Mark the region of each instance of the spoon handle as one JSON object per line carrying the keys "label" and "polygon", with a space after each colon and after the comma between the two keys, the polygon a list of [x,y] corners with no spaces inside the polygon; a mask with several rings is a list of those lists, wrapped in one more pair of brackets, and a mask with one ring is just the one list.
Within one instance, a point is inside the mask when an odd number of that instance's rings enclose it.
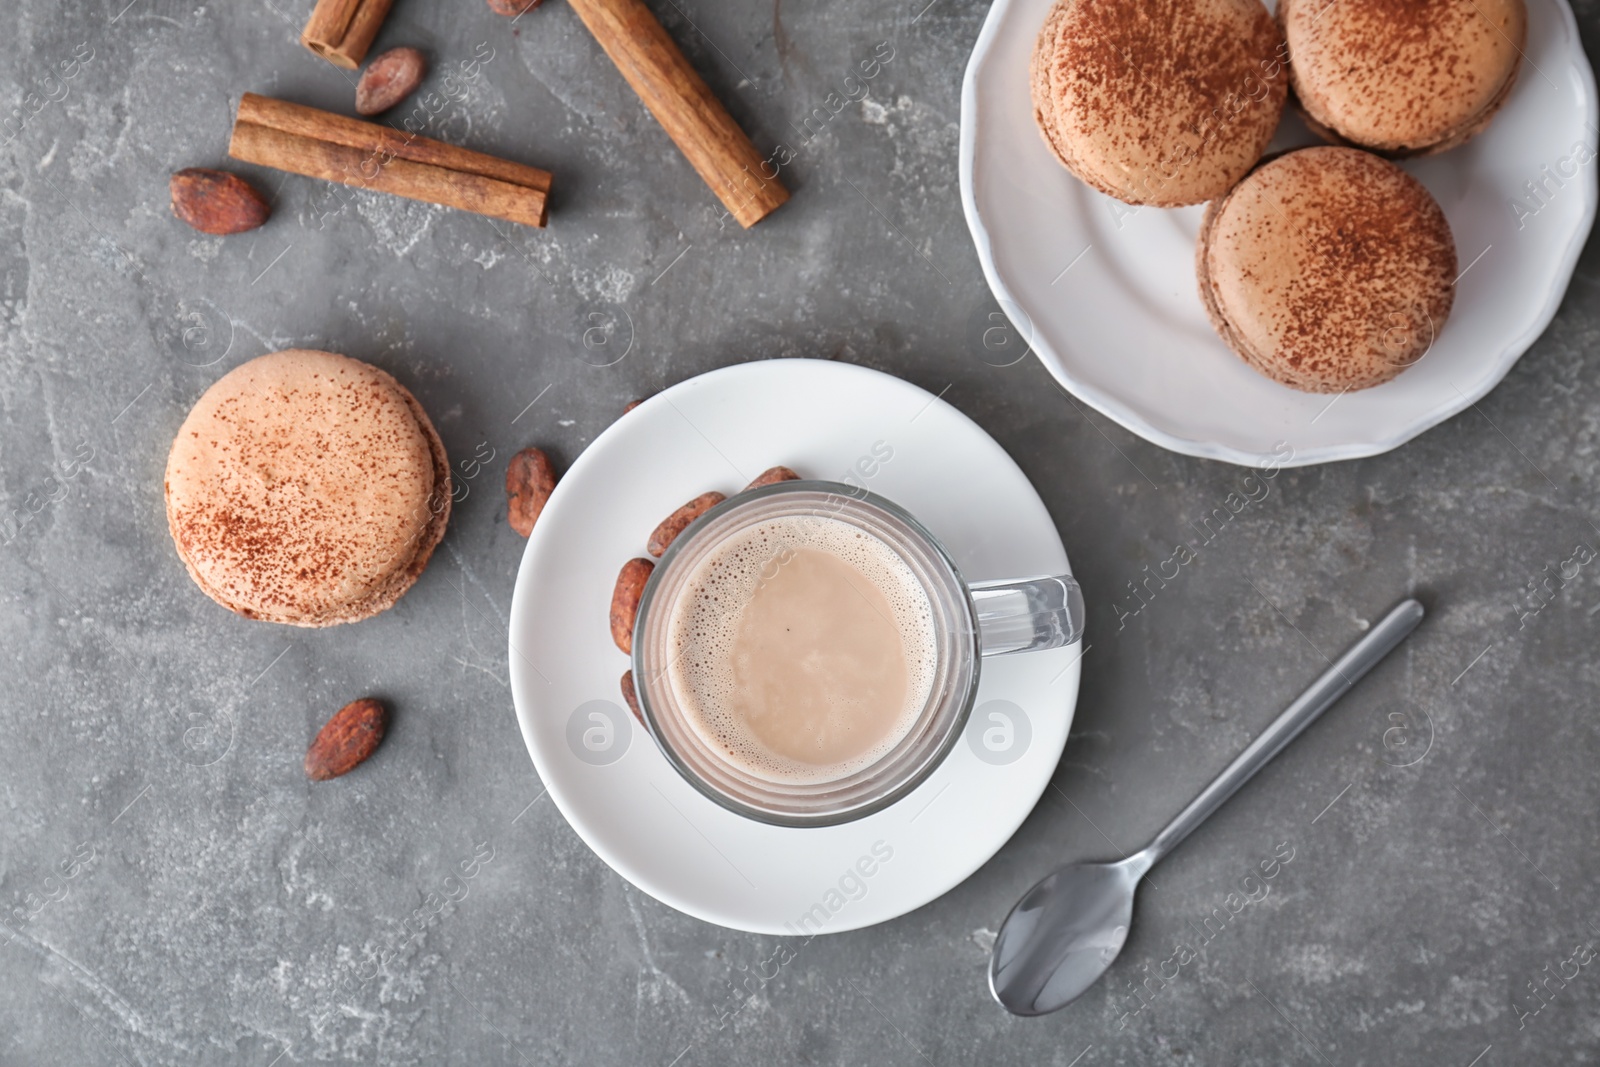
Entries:
{"label": "spoon handle", "polygon": [[1399,604],[1337,660],[1270,725],[1143,850],[1149,865],[1153,865],[1204,821],[1258,771],[1401,642],[1420,623],[1425,611],[1416,599],[1408,599]]}

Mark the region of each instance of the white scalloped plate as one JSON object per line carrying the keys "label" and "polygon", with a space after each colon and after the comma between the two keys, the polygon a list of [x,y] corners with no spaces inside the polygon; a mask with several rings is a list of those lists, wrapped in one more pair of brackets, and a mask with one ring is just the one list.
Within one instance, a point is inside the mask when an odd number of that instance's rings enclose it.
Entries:
{"label": "white scalloped plate", "polygon": [[[1454,308],[1428,356],[1389,384],[1337,397],[1299,393],[1253,372],[1215,337],[1196,292],[1193,245],[1203,207],[1134,210],[1088,188],[1065,171],[1047,149],[1034,123],[1027,72],[1032,43],[1053,0],[995,0],[970,59],[963,87],[960,169],[963,206],[987,280],[1002,307],[1052,374],[1074,395],[1144,438],[1174,451],[1246,465],[1277,455],[1280,465],[1302,465],[1382,454],[1459,412],[1493,388],[1553,319],[1596,213],[1596,93],[1593,75],[1566,0],[1528,0],[1529,34],[1525,60],[1509,101],[1484,134],[1453,152],[1402,164],[1434,193],[1452,226],[1462,268]],[[1291,117],[1280,131],[1273,149],[1317,142]],[[1525,183],[1544,179],[1543,166],[1576,172],[1546,183],[1543,202],[1531,200]],[[1575,145],[1587,152],[1589,163],[1575,166]],[[1283,461],[1280,441],[1294,451]]]}

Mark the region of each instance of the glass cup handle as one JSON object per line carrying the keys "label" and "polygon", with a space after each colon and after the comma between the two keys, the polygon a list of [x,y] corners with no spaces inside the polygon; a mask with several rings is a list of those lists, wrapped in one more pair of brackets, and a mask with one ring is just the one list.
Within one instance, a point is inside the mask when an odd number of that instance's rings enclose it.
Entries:
{"label": "glass cup handle", "polygon": [[976,612],[980,636],[980,653],[985,657],[1061,647],[1072,644],[1083,635],[1085,613],[1080,587],[1069,574],[1031,578],[973,583],[969,588]]}

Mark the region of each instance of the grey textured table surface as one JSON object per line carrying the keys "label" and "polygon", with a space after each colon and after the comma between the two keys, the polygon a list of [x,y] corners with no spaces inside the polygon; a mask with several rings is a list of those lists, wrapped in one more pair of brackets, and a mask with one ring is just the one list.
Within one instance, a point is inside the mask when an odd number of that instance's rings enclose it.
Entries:
{"label": "grey textured table surface", "polygon": [[[0,63],[0,391],[5,537],[0,556],[0,1063],[658,1063],[1446,1064],[1577,1063],[1600,1059],[1595,895],[1597,571],[1539,584],[1594,544],[1600,386],[1586,368],[1600,328],[1600,279],[1592,246],[1552,327],[1485,401],[1389,456],[1284,473],[1120,632],[1117,602],[1246,472],[1161,451],[1069,400],[1035,360],[993,368],[972,333],[991,305],[958,206],[959,79],[986,9],[974,0],[747,5],[727,0],[666,0],[654,6],[758,144],[802,141],[796,129],[882,41],[894,51],[866,98],[813,125],[788,172],[794,200],[752,233],[719,226],[715,203],[560,0],[511,24],[474,1],[399,0],[377,43],[421,45],[441,69],[492,49],[467,95],[429,121],[438,137],[546,166],[558,176],[549,230],[539,232],[366,193],[332,201],[320,183],[240,166],[272,194],[275,216],[259,232],[218,240],[171,219],[165,181],[176,167],[223,165],[232,110],[244,89],[347,110],[349,79],[295,43],[305,2],[26,1],[8,6]],[[596,859],[541,794],[510,708],[504,626],[520,550],[497,485],[512,451],[538,441],[569,462],[635,398],[724,363],[782,355],[833,357],[891,371],[943,395],[995,435],[1037,483],[1060,527],[1088,597],[1093,632],[1074,731],[1052,787],[1015,838],[980,872],[935,903],[877,929],[820,938],[728,1020],[730,994],[778,945],[690,920],[633,889]],[[495,451],[419,585],[393,611],[361,625],[302,632],[231,617],[186,579],[165,532],[160,478],[170,438],[192,401],[229,366],[289,346],[329,347],[388,367],[420,396],[455,459]],[[1364,625],[1410,589],[1433,609],[1412,640],[1157,871],[1121,961],[1081,1002],[1045,1020],[1014,1020],[991,1003],[983,978],[993,930],[1019,892],[1061,860],[1105,857],[1147,839]],[[369,691],[392,699],[398,720],[376,760],[334,788],[307,786],[299,764],[308,737],[339,703]],[[401,924],[483,840],[494,848],[469,889],[413,939]],[[625,310],[636,334],[628,359],[597,368],[581,336]],[[1228,917],[1227,895],[1276,848],[1293,849],[1266,897]],[[1173,970],[1174,945],[1209,933],[1201,957]],[[1593,0],[1577,5],[1591,50],[1600,40]]]}

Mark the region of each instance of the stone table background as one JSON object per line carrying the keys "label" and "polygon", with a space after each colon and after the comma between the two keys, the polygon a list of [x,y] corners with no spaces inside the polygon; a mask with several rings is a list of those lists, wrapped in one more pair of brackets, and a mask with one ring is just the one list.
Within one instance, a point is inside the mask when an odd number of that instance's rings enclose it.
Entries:
{"label": "stone table background", "polygon": [[[0,295],[0,488],[8,514],[0,564],[0,1063],[835,1064],[1592,1064],[1600,1055],[1596,968],[1563,963],[1595,938],[1598,569],[1531,599],[1528,589],[1593,544],[1600,388],[1588,365],[1600,318],[1593,244],[1550,330],[1485,401],[1388,456],[1284,473],[1119,633],[1119,597],[1245,479],[1245,470],[1165,453],[1063,395],[1036,361],[992,367],[973,327],[992,309],[958,206],[959,79],[986,10],[978,0],[746,4],[731,0],[652,0],[671,30],[759,144],[791,143],[793,202],[749,234],[720,224],[715,203],[560,0],[511,23],[475,1],[398,0],[377,45],[417,44],[443,69],[487,54],[465,95],[430,118],[427,133],[550,168],[558,178],[547,232],[242,167],[276,205],[265,229],[221,240],[192,233],[169,216],[166,177],[180,166],[223,166],[232,110],[245,89],[347,111],[350,80],[297,45],[304,0],[232,5],[191,0],[8,4],[0,53]],[[780,944],[687,919],[628,886],[588,851],[542,793],[513,721],[504,626],[522,543],[506,525],[500,482],[508,455],[536,441],[568,463],[635,398],[726,363],[776,356],[833,357],[891,371],[944,396],[995,435],[1036,482],[1061,529],[1089,599],[1092,642],[1071,742],[1038,810],[990,864],[940,900],[882,927],[818,939],[725,1024],[729,991]],[[233,618],[197,593],[174,556],[164,524],[161,478],[168,443],[191,402],[229,366],[290,345],[332,348],[386,366],[420,396],[456,461],[487,455],[430,569],[395,610],[357,626],[306,632]],[[1434,610],[1408,644],[1163,866],[1110,977],[1069,1009],[1042,1020],[1014,1020],[991,1003],[983,976],[992,930],[1019,893],[1059,861],[1108,856],[1146,840],[1369,620],[1411,589]],[[333,708],[371,692],[398,708],[393,732],[373,762],[335,787],[307,785],[298,766],[308,738]],[[1294,859],[1177,977],[1131,992],[1283,841]],[[408,943],[401,924],[482,841],[494,850],[462,899]],[[892,52],[866,98],[795,131],[883,41]],[[626,360],[602,368],[584,330],[635,340]],[[1577,4],[1590,51],[1600,42],[1599,4]]]}

